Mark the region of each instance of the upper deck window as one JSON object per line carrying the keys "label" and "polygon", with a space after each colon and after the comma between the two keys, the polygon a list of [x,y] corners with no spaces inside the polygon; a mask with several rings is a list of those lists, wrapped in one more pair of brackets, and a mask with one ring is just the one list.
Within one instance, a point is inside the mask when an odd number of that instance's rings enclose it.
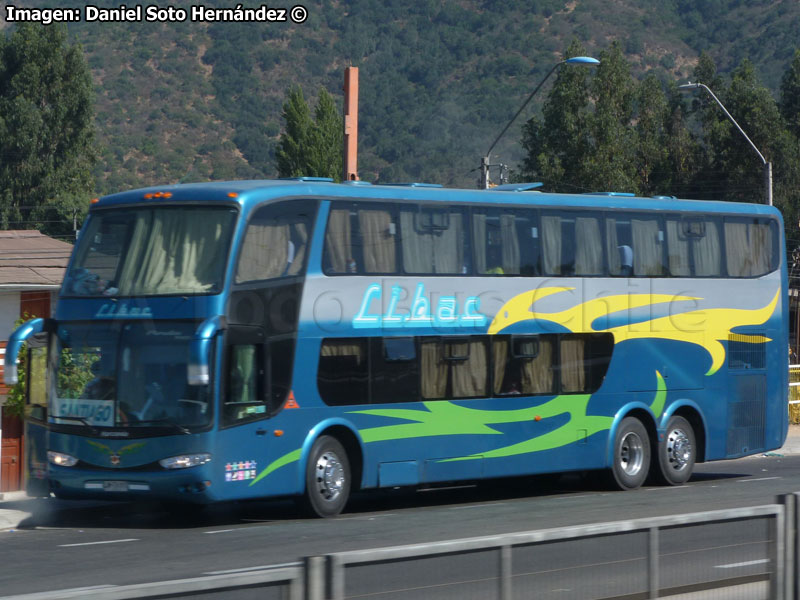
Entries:
{"label": "upper deck window", "polygon": [[125,208],[97,211],[91,215],[78,242],[73,263],[65,279],[62,294],[69,296],[118,296],[183,295],[217,293],[222,289],[224,272],[236,211],[227,207],[205,207],[147,206],[139,208]]}
{"label": "upper deck window", "polygon": [[237,266],[235,280],[236,284],[300,275],[304,274],[311,229],[317,203],[306,201],[290,201],[263,206],[256,211],[248,224]]}
{"label": "upper deck window", "polygon": [[347,203],[335,203],[331,209],[325,238],[325,248],[323,260],[325,274],[389,274],[397,272],[396,246],[396,225],[393,212],[390,207],[380,205],[360,206]]}

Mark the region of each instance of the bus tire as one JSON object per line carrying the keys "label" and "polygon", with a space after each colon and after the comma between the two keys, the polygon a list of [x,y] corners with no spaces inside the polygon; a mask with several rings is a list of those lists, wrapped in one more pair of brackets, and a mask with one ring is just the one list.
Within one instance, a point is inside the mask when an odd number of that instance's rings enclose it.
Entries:
{"label": "bus tire", "polygon": [[612,487],[624,490],[630,490],[638,488],[644,483],[648,475],[651,458],[650,440],[644,425],[637,419],[633,417],[627,417],[621,421],[615,436],[609,482]]}
{"label": "bus tire", "polygon": [[306,468],[306,490],[303,498],[302,507],[307,515],[326,518],[338,515],[344,508],[348,500],[351,486],[351,471],[347,454],[341,443],[334,437],[323,435],[318,438],[312,446]]}
{"label": "bus tire", "polygon": [[683,485],[691,476],[696,458],[697,446],[694,432],[690,423],[682,417],[674,416],[669,419],[664,437],[658,444],[658,466],[657,475],[660,483],[668,485]]}

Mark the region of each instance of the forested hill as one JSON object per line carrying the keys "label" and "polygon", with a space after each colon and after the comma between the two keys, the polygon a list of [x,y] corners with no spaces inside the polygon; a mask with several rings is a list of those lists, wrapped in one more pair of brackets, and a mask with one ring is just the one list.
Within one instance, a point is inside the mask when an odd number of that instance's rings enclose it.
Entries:
{"label": "forested hill", "polygon": [[[800,41],[800,4],[795,0],[509,0],[345,0],[305,3],[309,18],[303,23],[175,22],[69,23],[69,34],[82,43],[96,86],[96,114],[100,159],[96,170],[98,193],[155,183],[275,176],[274,148],[282,127],[281,112],[288,87],[299,83],[312,105],[321,85],[341,101],[344,68],[350,64],[360,69],[360,175],[372,181],[423,181],[474,187],[480,157],[524,99],[576,39],[593,55],[619,41],[636,77],[652,71],[664,82],[688,78],[702,50],[708,53],[724,75],[746,58],[753,62],[763,83],[775,93]],[[520,118],[495,151],[513,166],[521,162]],[[236,3],[205,0],[205,7],[235,8]],[[47,7],[86,7],[83,3],[53,1]],[[39,4],[24,2],[15,5],[33,7]],[[524,117],[536,110],[534,102]]]}

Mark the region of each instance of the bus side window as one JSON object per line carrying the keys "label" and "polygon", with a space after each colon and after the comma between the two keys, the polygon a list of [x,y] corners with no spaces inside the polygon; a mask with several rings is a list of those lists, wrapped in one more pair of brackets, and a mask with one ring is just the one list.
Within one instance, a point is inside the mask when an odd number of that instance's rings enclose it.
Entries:
{"label": "bus side window", "polygon": [[470,273],[468,241],[468,224],[466,210],[459,207],[447,208],[432,208],[424,205],[416,207],[403,207],[400,212],[400,230],[403,266],[405,273],[428,275],[439,274],[448,274],[453,275]]}
{"label": "bus side window", "polygon": [[270,204],[258,209],[248,224],[238,261],[235,280],[236,284],[298,275],[302,274],[305,266],[307,249],[312,221],[313,205],[308,202],[299,202]]}
{"label": "bus side window", "polygon": [[414,402],[419,400],[419,363],[416,344],[414,337],[390,337],[382,338],[370,338],[371,374],[371,403]]}
{"label": "bus side window", "polygon": [[496,336],[493,343],[494,396],[555,394],[555,379],[553,375],[555,354],[555,335],[545,335],[521,336]]}
{"label": "bus side window", "polygon": [[529,276],[538,274],[538,249],[534,235],[538,233],[533,211],[519,211],[507,209],[477,209],[472,211],[473,253],[473,264],[476,275],[525,275]]}
{"label": "bus side window", "polygon": [[435,338],[429,339],[421,338],[421,391],[424,399],[448,399],[485,397],[488,395],[489,355],[485,336],[469,336],[461,338],[441,339]]}
{"label": "bus side window", "polygon": [[396,225],[391,208],[378,205],[367,205],[335,203],[330,212],[326,231],[323,267],[326,274],[391,274],[397,272],[396,248]]}
{"label": "bus side window", "polygon": [[263,397],[263,346],[254,344],[230,345],[229,350],[225,400],[223,410],[223,423],[229,425],[262,418],[267,415],[267,405]]}
{"label": "bus side window", "polygon": [[593,393],[600,387],[606,374],[613,350],[613,335],[608,333],[600,334],[569,334],[561,336],[559,350],[560,358],[561,392],[566,394],[573,393]]}
{"label": "bus side window", "polygon": [[778,261],[774,254],[775,240],[777,236],[777,227],[775,221],[760,219],[726,218],[724,223],[725,241],[725,250],[728,275],[732,277],[754,277],[764,275],[778,267]]}
{"label": "bus side window", "polygon": [[606,217],[606,246],[610,276],[637,277],[660,277],[666,274],[667,268],[664,254],[665,244],[663,226],[661,220],[644,214],[615,215]]}
{"label": "bus side window", "polygon": [[596,217],[588,217],[566,211],[562,213],[546,213],[542,216],[541,223],[543,238],[542,250],[544,261],[544,269],[547,274],[567,276],[577,275],[579,276],[602,275],[604,271],[603,258],[603,244],[600,219]]}
{"label": "bus side window", "polygon": [[369,377],[367,346],[367,338],[329,338],[323,340],[320,352],[317,382],[320,396],[325,403],[331,405],[352,405],[368,403]]}

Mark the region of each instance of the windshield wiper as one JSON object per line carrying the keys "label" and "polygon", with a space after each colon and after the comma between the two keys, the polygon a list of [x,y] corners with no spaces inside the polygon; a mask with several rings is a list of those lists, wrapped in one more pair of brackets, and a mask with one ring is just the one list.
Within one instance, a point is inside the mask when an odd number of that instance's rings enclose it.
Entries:
{"label": "windshield wiper", "polygon": [[134,422],[133,425],[152,424],[165,424],[171,427],[175,430],[183,434],[191,435],[191,431],[187,428],[175,422],[168,419],[158,419],[154,420],[139,420]]}
{"label": "windshield wiper", "polygon": [[[78,421],[89,429],[94,435],[99,435],[99,431],[84,417],[68,416],[52,416],[51,419],[60,419],[65,420]],[[53,424],[58,424],[57,422]]]}

